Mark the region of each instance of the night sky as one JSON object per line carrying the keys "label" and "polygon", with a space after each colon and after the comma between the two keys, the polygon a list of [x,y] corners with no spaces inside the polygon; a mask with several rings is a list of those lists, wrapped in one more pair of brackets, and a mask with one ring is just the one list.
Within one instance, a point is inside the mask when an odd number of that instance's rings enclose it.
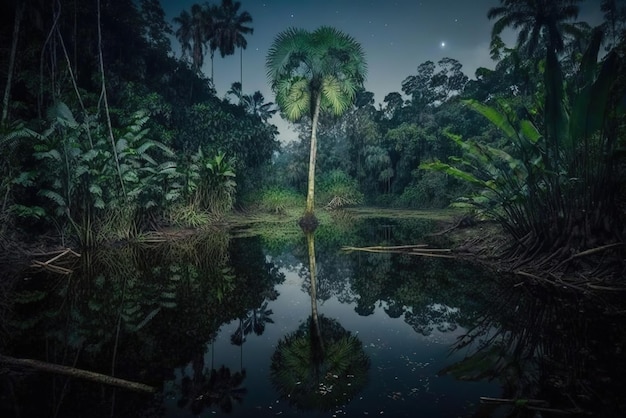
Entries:
{"label": "night sky", "polygon": [[[375,103],[382,103],[385,96],[392,91],[401,92],[401,82],[410,75],[416,74],[418,65],[429,60],[435,62],[444,57],[454,58],[463,65],[463,71],[472,79],[478,67],[494,68],[495,64],[489,57],[489,43],[493,22],[486,18],[489,9],[500,4],[499,0],[321,0],[241,0],[241,11],[247,11],[252,15],[254,33],[246,37],[248,45],[243,55],[243,92],[249,95],[257,90],[261,91],[267,101],[275,101],[266,77],[265,60],[268,49],[278,33],[292,26],[312,30],[324,25],[332,26],[354,37],[364,48],[369,71],[364,87],[375,94]],[[219,96],[223,97],[232,84],[240,78],[239,51],[234,55],[222,59],[217,51],[214,66],[214,82]],[[189,11],[193,3],[203,4],[205,0],[161,0],[169,22],[183,10]],[[582,4],[579,19],[595,24],[600,23],[599,0],[588,0]],[[279,127],[281,140],[296,139],[286,131],[287,124],[276,117],[271,121]],[[204,73],[210,76],[210,57],[205,56]],[[514,43],[515,34],[505,32],[505,41]],[[180,47],[178,41],[172,41],[172,47],[179,54]],[[210,3],[220,4],[219,0],[214,0]]]}

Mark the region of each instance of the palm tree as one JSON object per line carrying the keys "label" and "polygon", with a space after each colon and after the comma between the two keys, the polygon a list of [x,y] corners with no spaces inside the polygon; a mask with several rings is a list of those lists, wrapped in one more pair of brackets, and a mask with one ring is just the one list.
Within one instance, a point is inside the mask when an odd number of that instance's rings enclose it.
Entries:
{"label": "palm tree", "polygon": [[194,4],[191,9],[191,14],[184,9],[179,16],[174,18],[174,22],[180,26],[176,30],[175,34],[180,43],[183,57],[191,52],[192,67],[195,72],[199,72],[203,64],[205,51],[204,48],[208,38],[212,24],[209,13],[200,5]]}
{"label": "palm tree", "polygon": [[256,91],[251,95],[244,95],[242,91],[240,82],[235,82],[231,84],[231,88],[227,93],[227,95],[234,95],[238,100],[240,105],[244,107],[247,113],[253,115],[258,116],[263,122],[267,122],[277,111],[273,102],[265,102],[265,99],[263,95],[260,91]]}
{"label": "palm tree", "polygon": [[233,82],[230,89],[228,90],[227,95],[232,95],[236,97],[234,98],[237,98],[240,104],[243,100],[243,97],[242,86],[240,82]]}
{"label": "palm tree", "polygon": [[323,26],[312,32],[301,29],[291,28],[279,34],[270,48],[266,62],[267,73],[276,97],[276,103],[290,121],[298,121],[307,115],[311,121],[310,150],[306,211],[300,225],[317,224],[314,214],[314,180],[317,145],[317,130],[320,112],[328,112],[340,117],[353,103],[358,89],[362,87],[366,73],[365,57],[361,45],[350,36],[332,27]]}
{"label": "palm tree", "polygon": [[0,121],[3,125],[8,119],[8,113],[13,73],[14,73],[15,61],[20,31],[20,27],[24,13],[26,2],[16,2],[15,11],[13,32],[9,63],[7,75],[7,79],[2,104],[2,115]]}
{"label": "palm tree", "polygon": [[242,80],[243,64],[242,66],[243,51],[247,46],[247,42],[244,35],[253,33],[253,28],[245,25],[252,22],[252,16],[246,11],[239,13],[241,5],[239,1],[234,2],[231,0],[222,0],[221,6],[217,9],[218,17],[218,21],[214,40],[211,48],[219,49],[222,57],[234,54],[236,48],[240,48],[240,82],[242,85]]}
{"label": "palm tree", "polygon": [[248,112],[259,117],[262,121],[267,122],[277,111],[274,102],[268,102],[266,103],[263,95],[260,91],[256,91],[251,95],[245,95],[245,102]]}
{"label": "palm tree", "polygon": [[205,18],[206,22],[205,31],[205,42],[208,43],[208,47],[210,52],[211,66],[211,79],[214,84],[214,56],[215,52],[218,48],[218,38],[217,40],[219,21],[219,10],[218,6],[214,5],[205,4]]}
{"label": "palm tree", "polygon": [[545,38],[547,48],[556,52],[561,52],[565,46],[563,34],[569,32],[570,26],[566,22],[577,18],[579,10],[577,4],[582,0],[501,0],[501,6],[491,8],[487,15],[489,19],[497,19],[492,30],[492,46],[500,40],[500,36],[503,30],[510,27],[518,31],[517,46],[525,48],[531,55],[540,43],[541,38]]}
{"label": "palm tree", "polygon": [[534,53],[541,40],[545,40],[546,48],[546,59],[544,75],[545,94],[544,113],[544,134],[550,146],[548,164],[553,160],[558,164],[560,153],[560,145],[565,139],[567,135],[566,122],[567,116],[563,104],[564,91],[562,71],[556,54],[564,50],[565,44],[563,37],[564,33],[578,32],[574,25],[568,25],[567,21],[577,18],[579,9],[577,5],[581,0],[501,0],[501,6],[492,8],[488,12],[488,19],[497,18],[492,31],[492,44],[501,42],[500,35],[503,30],[508,27],[519,30],[517,44],[518,48],[525,50],[530,56]]}

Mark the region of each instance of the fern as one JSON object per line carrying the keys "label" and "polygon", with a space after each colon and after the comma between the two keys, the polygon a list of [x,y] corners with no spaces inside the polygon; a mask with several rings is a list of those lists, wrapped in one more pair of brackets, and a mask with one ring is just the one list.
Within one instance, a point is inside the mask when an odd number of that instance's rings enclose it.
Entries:
{"label": "fern", "polygon": [[50,200],[58,206],[58,209],[61,209],[63,212],[67,206],[67,202],[66,202],[65,198],[55,191],[42,189],[38,193],[39,195],[44,197]]}

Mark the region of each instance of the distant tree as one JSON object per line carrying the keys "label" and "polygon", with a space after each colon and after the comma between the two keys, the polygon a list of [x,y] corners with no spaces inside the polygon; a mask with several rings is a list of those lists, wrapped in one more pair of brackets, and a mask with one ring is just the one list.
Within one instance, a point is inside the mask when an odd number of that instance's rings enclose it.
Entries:
{"label": "distant tree", "polygon": [[620,5],[620,0],[602,0],[600,6],[602,13],[603,11],[605,21],[602,27],[611,39],[607,47],[609,48],[616,45],[619,41],[620,36],[623,37],[626,29],[626,6],[622,1]]}
{"label": "distant tree", "polygon": [[385,96],[383,102],[385,103],[385,107],[382,109],[384,117],[389,120],[391,120],[398,115],[402,108],[404,104],[404,100],[401,94],[397,92],[391,92]]}
{"label": "distant tree", "polygon": [[468,77],[461,71],[462,65],[458,60],[446,57],[437,62],[440,71],[433,75],[432,84],[437,92],[438,101],[442,102],[446,101],[452,97],[461,93],[468,81]]}
{"label": "distant tree", "polygon": [[563,51],[565,45],[564,34],[568,32],[571,27],[566,22],[577,18],[579,10],[577,4],[582,0],[501,0],[501,6],[491,8],[487,15],[489,19],[497,19],[492,30],[492,44],[501,42],[500,36],[504,29],[510,27],[518,31],[517,46],[526,49],[531,55],[541,42],[545,42],[548,49],[557,52]]}
{"label": "distant tree", "polygon": [[550,157],[558,161],[560,154],[559,148],[567,134],[565,129],[567,116],[562,105],[564,93],[563,82],[563,76],[557,54],[565,49],[564,33],[579,32],[566,22],[577,18],[579,10],[577,4],[582,0],[501,0],[501,6],[492,8],[488,12],[488,19],[499,19],[495,22],[492,32],[492,43],[500,41],[500,35],[505,28],[510,27],[518,30],[517,47],[532,55],[541,42],[545,42],[546,57],[544,75],[545,98],[544,107],[544,134],[549,140],[549,147],[548,152]]}
{"label": "distant tree", "polygon": [[267,71],[278,105],[289,120],[297,121],[308,115],[311,120],[310,150],[307,201],[303,220],[315,221],[314,204],[315,167],[317,147],[317,129],[320,112],[328,112],[338,116],[342,114],[353,104],[358,90],[362,87],[366,73],[365,55],[360,44],[350,36],[332,27],[324,26],[312,32],[301,29],[291,28],[282,32],[276,37],[269,50],[266,62]]}
{"label": "distant tree", "polygon": [[20,31],[20,27],[24,13],[25,7],[25,2],[17,1],[14,18],[12,42],[11,44],[10,57],[8,65],[7,78],[2,104],[2,116],[0,120],[0,123],[4,124],[8,119],[8,111],[12,85],[12,81],[15,65],[15,61]]}
{"label": "distant tree", "polygon": [[273,102],[267,102],[266,104],[263,94],[259,91],[254,92],[252,95],[244,95],[242,92],[241,83],[237,82],[232,83],[231,88],[227,93],[234,96],[238,99],[240,105],[244,107],[249,114],[258,116],[262,121],[267,122],[277,111]]}
{"label": "distant tree", "polygon": [[159,1],[160,0],[141,0],[141,11],[144,22],[144,37],[149,45],[162,51],[167,52],[171,51],[170,39],[166,36],[174,33],[171,27],[165,20],[165,13]]}
{"label": "distant tree", "polygon": [[240,48],[240,82],[243,86],[242,76],[243,72],[243,51],[247,46],[247,41],[244,35],[253,34],[253,28],[246,25],[252,22],[252,16],[246,11],[239,12],[241,5],[241,1],[223,0],[220,6],[217,10],[218,16],[218,21],[216,28],[215,39],[213,45],[219,49],[222,57],[234,54],[236,48]]}
{"label": "distant tree", "polygon": [[181,55],[184,60],[189,54],[192,61],[192,66],[196,71],[199,65],[196,61],[196,51],[202,48],[201,35],[198,27],[194,25],[194,20],[191,14],[184,9],[180,14],[180,15],[174,18],[174,23],[178,25],[178,29],[175,30],[175,35],[181,45]]}
{"label": "distant tree", "polygon": [[435,72],[435,63],[432,61],[426,61],[418,66],[417,71],[417,75],[412,75],[403,80],[402,85],[402,91],[411,97],[412,105],[418,108],[423,108],[432,104],[433,104],[436,99],[436,95],[432,88],[431,80]]}

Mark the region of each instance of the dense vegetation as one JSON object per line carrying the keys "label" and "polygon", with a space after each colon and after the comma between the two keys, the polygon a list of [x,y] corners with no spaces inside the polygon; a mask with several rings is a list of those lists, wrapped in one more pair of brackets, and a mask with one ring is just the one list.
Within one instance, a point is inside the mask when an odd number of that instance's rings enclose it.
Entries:
{"label": "dense vegetation", "polygon": [[[92,246],[103,241],[128,238],[159,225],[199,226],[221,217],[239,198],[261,187],[272,154],[278,150],[277,128],[267,122],[268,107],[261,94],[243,95],[239,82],[239,103],[233,104],[217,97],[211,81],[199,71],[197,50],[189,58],[189,44],[196,48],[197,21],[183,21],[187,13],[182,12],[176,34],[182,45],[183,58],[175,58],[170,46],[171,28],[158,1],[146,0],[138,3],[128,0],[119,2],[2,2],[2,60],[4,93],[0,146],[2,150],[1,173],[1,238],[9,241],[19,230],[33,235],[48,231],[83,246]],[[251,30],[243,24],[252,19],[246,12],[238,13],[239,3],[225,0],[204,14],[213,18],[211,45],[225,55],[234,53],[235,47],[246,47],[242,37]]]}
{"label": "dense vegetation", "polygon": [[[245,94],[241,77],[230,92],[236,103],[217,98],[211,79],[200,72],[205,56],[226,56],[245,49],[254,19],[235,1],[197,5],[177,16],[170,27],[158,0],[81,3],[75,0],[65,0],[51,4],[13,0],[0,5],[3,23],[0,29],[3,96],[0,132],[1,165],[0,170],[0,241],[5,247],[21,233],[49,232],[84,246],[133,236],[162,225],[201,226],[217,219],[236,206],[281,213],[308,195],[307,213],[313,209],[310,168],[317,179],[316,204],[330,208],[359,204],[413,208],[440,208],[460,203],[498,220],[514,239],[511,255],[520,260],[563,261],[585,252],[623,249],[625,180],[625,93],[626,13],[620,1],[604,0],[598,4],[606,19],[599,28],[577,21],[579,0],[501,1],[501,5],[485,12],[494,23],[491,46],[495,69],[479,68],[471,80],[462,72],[462,63],[452,58],[424,62],[400,84],[401,92],[390,92],[377,108],[372,93],[359,88],[366,70],[357,41],[329,27],[323,39],[333,48],[345,41],[355,53],[345,62],[347,73],[333,79],[332,71],[300,73],[301,65],[283,66],[275,59],[283,38],[315,36],[292,28],[282,34],[268,53],[268,67],[283,116],[297,121],[301,141],[280,145],[269,119],[277,109],[259,93]],[[330,100],[319,95],[323,78],[347,81]],[[293,87],[308,87],[307,107],[288,100]],[[499,37],[506,28],[518,30],[518,43],[508,48]],[[182,58],[173,57],[170,38],[179,41]],[[316,113],[312,97],[332,111]],[[310,53],[304,41],[299,57]]]}

